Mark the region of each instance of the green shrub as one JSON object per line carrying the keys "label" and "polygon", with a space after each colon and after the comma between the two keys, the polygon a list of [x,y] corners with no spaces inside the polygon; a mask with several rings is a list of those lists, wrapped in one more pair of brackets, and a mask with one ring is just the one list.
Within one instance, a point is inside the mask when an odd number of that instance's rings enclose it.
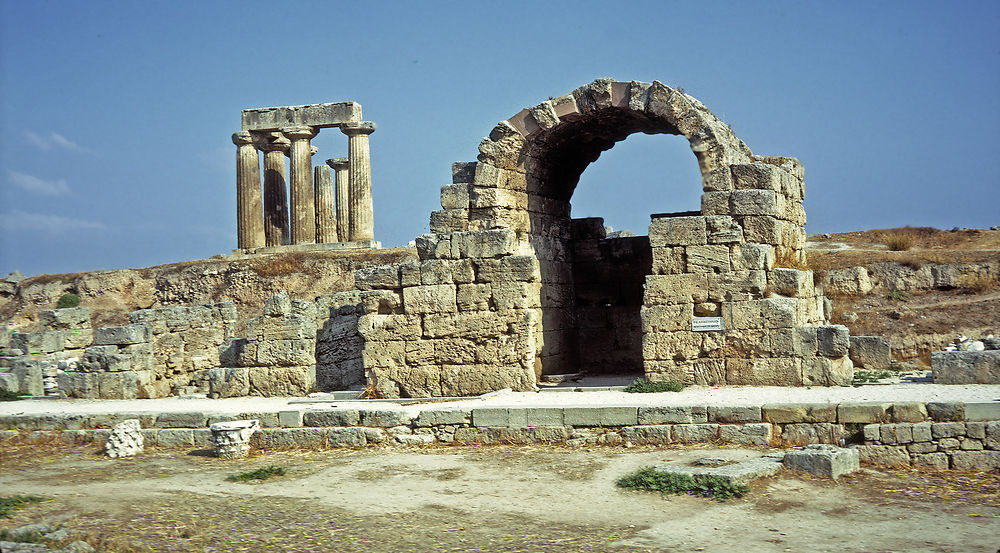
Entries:
{"label": "green shrub", "polygon": [[718,501],[725,501],[733,497],[740,497],[749,492],[749,487],[739,484],[734,484],[720,477],[711,475],[692,475],[672,473],[659,471],[652,467],[645,467],[636,472],[621,478],[615,483],[618,487],[635,490],[657,491],[663,494],[690,494],[714,499]]}
{"label": "green shrub", "polygon": [[889,371],[883,370],[877,371],[858,369],[854,373],[852,384],[856,386],[861,384],[878,382],[880,380],[892,377],[894,375]]}
{"label": "green shrub", "polygon": [[56,306],[57,309],[70,308],[78,307],[80,304],[80,299],[78,295],[73,293],[67,293],[62,296],[59,299]]}
{"label": "green shrub", "polygon": [[226,477],[226,480],[234,482],[247,482],[253,480],[265,480],[273,476],[284,476],[288,471],[283,467],[274,465],[270,465],[252,471],[248,471]]}
{"label": "green shrub", "polygon": [[907,301],[908,299],[907,295],[903,291],[899,290],[894,290],[887,294],[886,298],[890,300],[899,301]]}
{"label": "green shrub", "polygon": [[15,495],[13,496],[0,496],[0,517],[9,518],[12,516],[14,510],[26,504],[40,502],[45,500],[45,498],[27,495]]}
{"label": "green shrub", "polygon": [[625,392],[632,393],[647,393],[672,392],[680,392],[685,386],[675,381],[655,382],[656,383],[649,382],[643,378],[638,378],[624,389]]}
{"label": "green shrub", "polygon": [[21,394],[7,390],[0,390],[0,402],[7,401],[14,401],[22,399]]}

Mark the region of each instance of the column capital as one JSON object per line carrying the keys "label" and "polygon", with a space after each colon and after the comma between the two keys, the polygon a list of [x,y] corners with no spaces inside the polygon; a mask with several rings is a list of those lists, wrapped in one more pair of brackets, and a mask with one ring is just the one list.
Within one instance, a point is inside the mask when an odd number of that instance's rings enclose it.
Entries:
{"label": "column capital", "polygon": [[232,135],[232,140],[234,144],[239,146],[248,145],[253,143],[253,137],[249,131],[242,130],[237,132]]}
{"label": "column capital", "polygon": [[283,133],[277,132],[269,132],[267,133],[253,133],[253,138],[255,146],[262,151],[278,151],[287,152],[290,146],[290,141]]}
{"label": "column capital", "polygon": [[349,122],[341,124],[340,127],[341,131],[349,136],[362,134],[367,135],[373,133],[376,128],[375,122],[365,121],[360,122]]}
{"label": "column capital", "polygon": [[293,140],[310,139],[316,136],[318,132],[315,128],[303,125],[299,125],[297,126],[291,126],[282,128],[281,131],[284,135]]}
{"label": "column capital", "polygon": [[326,164],[332,168],[336,170],[340,170],[347,169],[349,165],[349,158],[332,158],[326,160]]}
{"label": "column capital", "polygon": [[315,145],[310,145],[310,156],[315,155],[319,151],[318,147],[314,146]]}

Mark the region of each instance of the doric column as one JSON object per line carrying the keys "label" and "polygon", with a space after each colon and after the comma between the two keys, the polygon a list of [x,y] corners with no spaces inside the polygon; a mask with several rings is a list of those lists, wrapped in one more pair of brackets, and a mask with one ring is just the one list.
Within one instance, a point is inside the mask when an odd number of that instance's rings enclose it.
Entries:
{"label": "doric column", "polygon": [[373,223],[373,211],[370,168],[369,135],[377,128],[373,122],[353,122],[342,124],[340,128],[349,137],[348,150],[350,186],[349,197],[349,241],[367,241],[374,240]]}
{"label": "doric column", "polygon": [[335,172],[336,218],[338,233],[338,241],[343,242],[349,241],[349,162],[348,158],[333,158],[325,161]]}
{"label": "doric column", "polygon": [[270,132],[255,136],[255,143],[258,149],[265,152],[264,159],[264,222],[265,242],[267,246],[277,246],[289,244],[288,206],[286,189],[285,166],[285,152],[289,150],[290,141],[279,132]]}
{"label": "doric column", "polygon": [[337,224],[331,168],[326,165],[317,165],[314,169],[314,179],[316,210],[315,214],[316,220],[316,243],[328,243],[337,242]]}
{"label": "doric column", "polygon": [[237,148],[237,223],[238,249],[252,249],[265,246],[262,210],[262,204],[259,156],[249,131],[241,131],[233,134],[232,139]]}
{"label": "doric column", "polygon": [[318,133],[311,127],[305,126],[282,128],[283,134],[290,139],[290,228],[292,244],[302,244],[315,243],[316,239],[315,200],[312,178],[313,174],[311,159],[312,154],[310,140]]}

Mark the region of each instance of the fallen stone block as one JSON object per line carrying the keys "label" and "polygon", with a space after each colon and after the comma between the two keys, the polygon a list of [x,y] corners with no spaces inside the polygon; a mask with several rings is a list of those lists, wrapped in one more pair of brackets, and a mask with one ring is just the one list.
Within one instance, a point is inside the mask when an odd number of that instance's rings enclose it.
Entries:
{"label": "fallen stone block", "polygon": [[850,336],[850,350],[849,355],[856,368],[861,368],[871,370],[886,370],[890,368],[891,364],[891,349],[888,340],[882,337],[870,336]]}
{"label": "fallen stone block", "polygon": [[785,468],[806,472],[818,476],[835,479],[842,475],[851,473],[860,469],[860,452],[856,449],[842,448],[828,444],[810,444],[799,450],[786,453],[783,460]]}
{"label": "fallen stone block", "polygon": [[731,484],[746,485],[756,479],[777,474],[783,467],[781,454],[767,455],[733,464],[720,466],[695,466],[655,465],[655,469],[662,472],[695,476],[714,476],[723,479]]}
{"label": "fallen stone block", "polygon": [[111,431],[104,446],[105,452],[109,457],[116,458],[120,457],[133,456],[143,451],[144,447],[143,437],[140,427],[140,421],[136,419],[130,419],[117,424]]}

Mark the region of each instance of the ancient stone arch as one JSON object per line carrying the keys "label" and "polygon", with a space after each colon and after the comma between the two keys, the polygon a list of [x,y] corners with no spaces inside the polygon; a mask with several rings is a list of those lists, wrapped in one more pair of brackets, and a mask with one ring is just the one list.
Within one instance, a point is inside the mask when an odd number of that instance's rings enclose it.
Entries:
{"label": "ancient stone arch", "polygon": [[[641,371],[649,379],[704,384],[847,384],[852,376],[846,327],[829,326],[825,299],[804,267],[803,170],[795,158],[755,156],[718,118],[693,97],[664,85],[599,79],[566,95],[544,101],[497,124],[479,146],[478,162],[453,164],[453,184],[442,188],[442,210],[431,213],[431,234],[417,238],[420,262],[358,273],[359,288],[383,291],[379,309],[360,318],[366,376],[382,395],[463,395],[507,387],[529,389],[540,374],[574,372]],[[571,197],[584,168],[617,142],[636,132],[684,135],[699,162],[703,191],[700,212],[653,215],[648,236],[632,239],[606,238],[599,220],[571,220]]]}

